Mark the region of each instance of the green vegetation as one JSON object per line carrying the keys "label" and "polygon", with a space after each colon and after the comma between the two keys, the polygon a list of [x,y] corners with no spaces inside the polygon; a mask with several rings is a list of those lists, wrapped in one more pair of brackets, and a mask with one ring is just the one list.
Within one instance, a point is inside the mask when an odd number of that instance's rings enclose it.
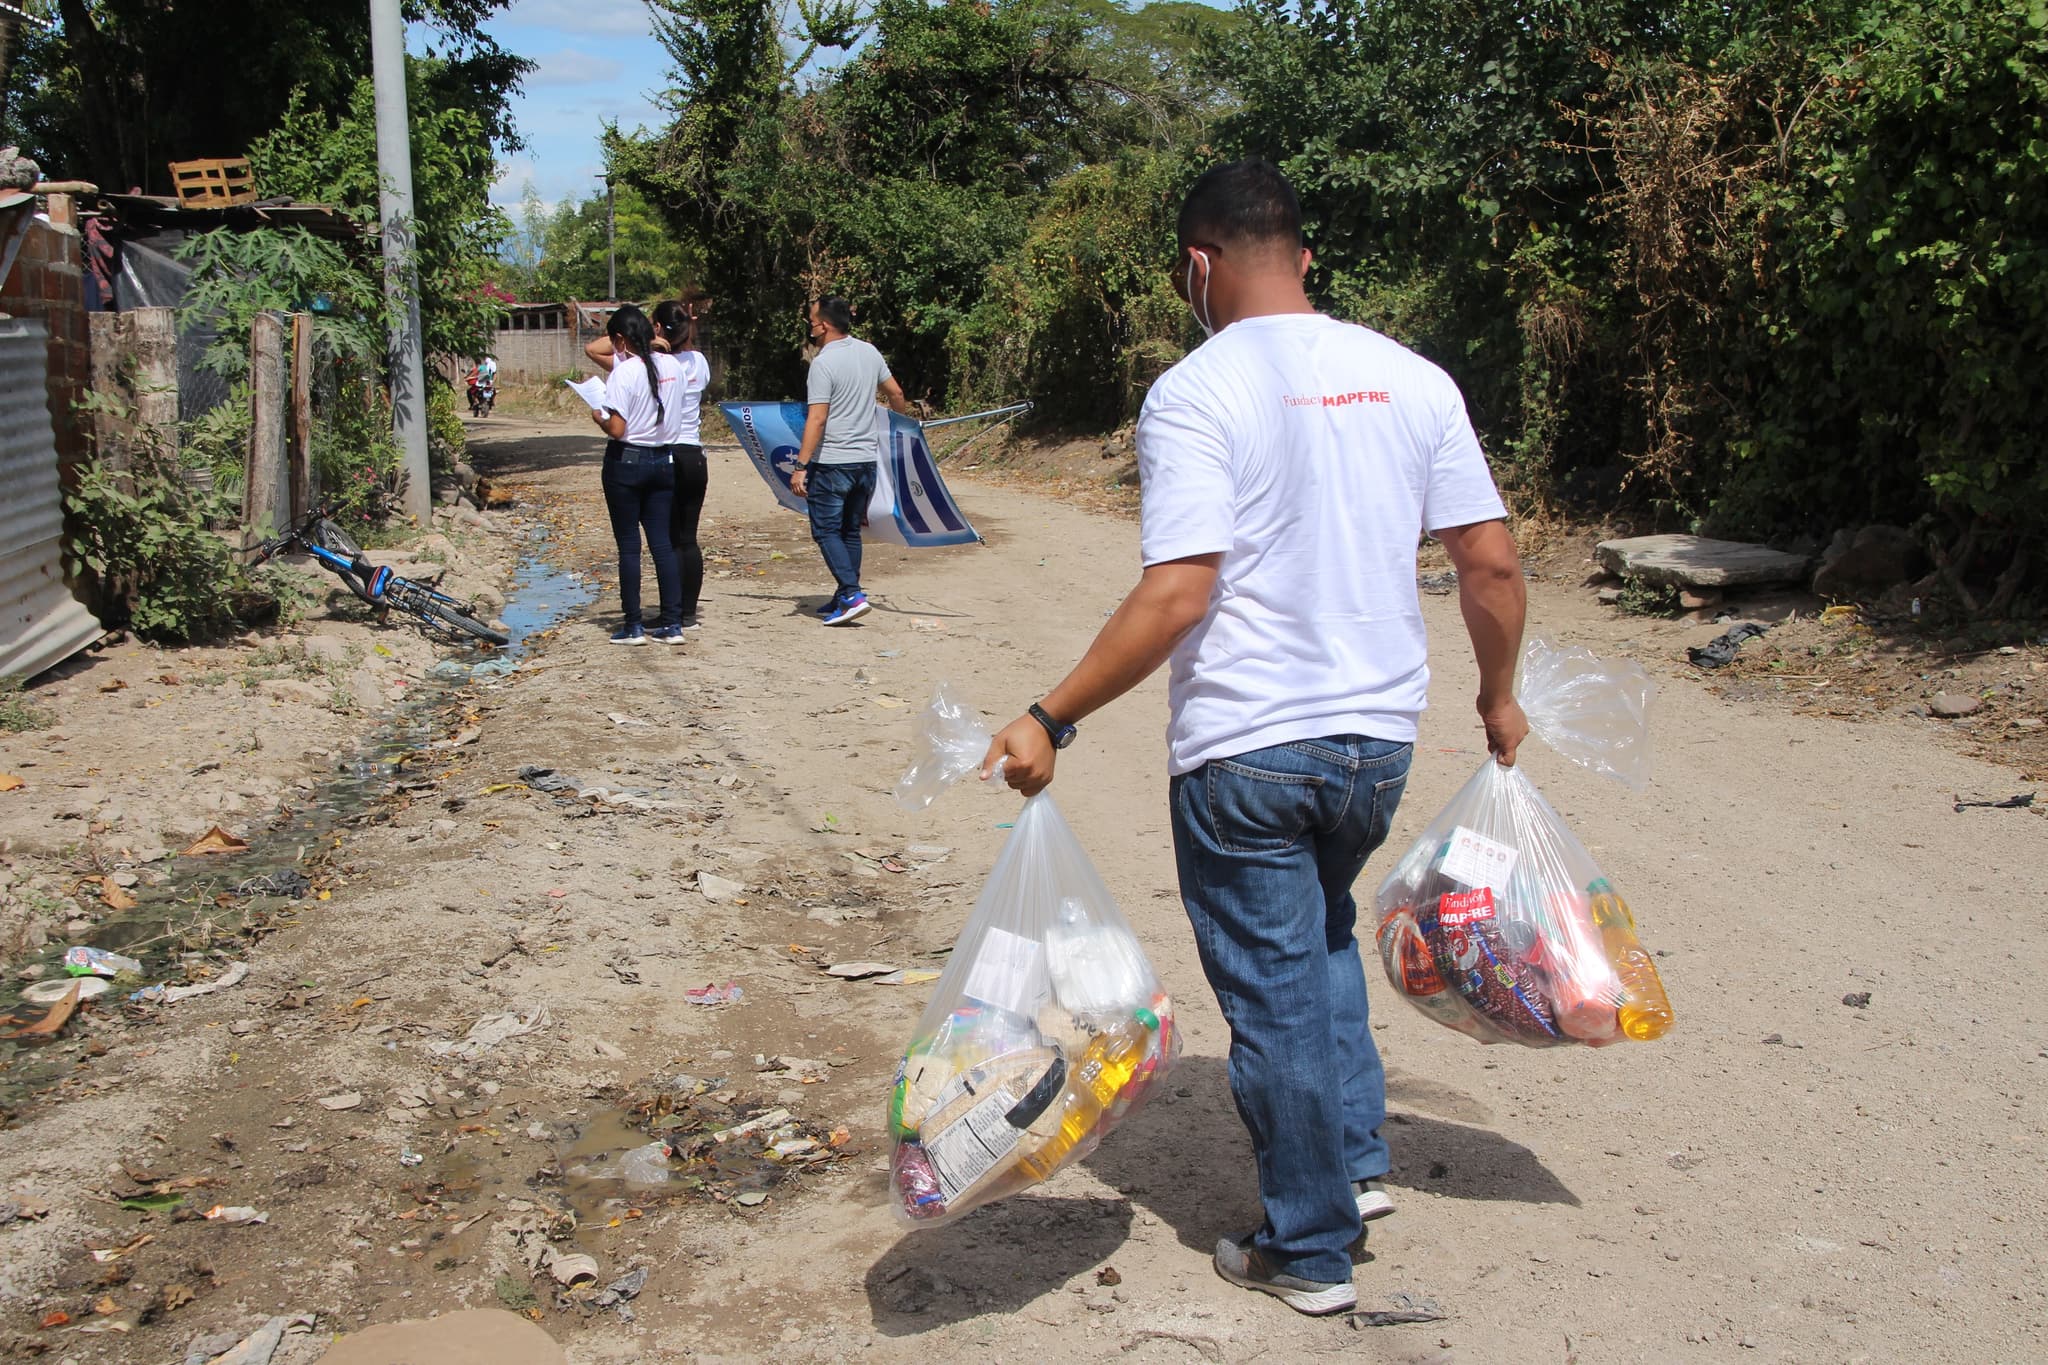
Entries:
{"label": "green vegetation", "polygon": [[86,465],[66,500],[72,529],[67,539],[67,572],[95,583],[103,617],[110,624],[126,624],[147,639],[175,642],[210,637],[235,624],[234,601],[244,579],[224,540],[207,528],[213,520],[234,518],[235,510],[220,494],[200,491],[187,482],[174,454],[144,443],[131,450],[124,468],[97,457]]}
{"label": "green vegetation", "polygon": [[49,713],[33,705],[24,694],[24,681],[19,675],[0,675],[0,732],[19,733],[45,728],[52,722]]}
{"label": "green vegetation", "polygon": [[521,213],[521,220],[496,281],[524,299],[542,301],[605,300],[611,270],[607,252],[615,248],[618,298],[651,301],[682,296],[688,286],[705,279],[703,262],[690,241],[671,232],[643,195],[623,184],[614,194],[612,238],[608,238],[606,195],[600,190],[577,203],[561,202],[550,212],[529,185]]}

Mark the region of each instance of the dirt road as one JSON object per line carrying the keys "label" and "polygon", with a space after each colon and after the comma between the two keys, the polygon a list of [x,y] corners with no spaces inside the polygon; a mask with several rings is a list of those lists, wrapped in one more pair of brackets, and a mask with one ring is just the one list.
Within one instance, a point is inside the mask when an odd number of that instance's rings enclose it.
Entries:
{"label": "dirt road", "polygon": [[[1134,526],[1022,492],[962,482],[956,490],[989,544],[947,552],[870,551],[876,613],[851,630],[815,624],[823,577],[799,519],[775,509],[736,450],[713,454],[706,623],[683,650],[610,648],[611,594],[567,622],[513,676],[448,699],[448,723],[481,737],[420,765],[334,853],[342,888],[254,950],[245,984],[138,1021],[105,1020],[92,1081],[0,1138],[0,1198],[43,1200],[50,1216],[4,1229],[12,1349],[87,1362],[175,1358],[197,1334],[248,1330],[269,1313],[320,1315],[277,1359],[309,1362],[335,1331],[461,1307],[529,1307],[576,1363],[701,1359],[1277,1360],[1326,1355],[1398,1360],[2030,1359],[2042,1332],[2048,1010],[2034,984],[2048,962],[2043,821],[2027,811],[1951,811],[1950,797],[2012,780],[1917,733],[1794,716],[1712,698],[1674,663],[1703,630],[1601,615],[1572,579],[1532,586],[1535,631],[1642,659],[1660,679],[1656,785],[1639,796],[1534,751],[1528,767],[1632,901],[1679,1010],[1680,1028],[1657,1045],[1545,1052],[1475,1046],[1410,1012],[1367,964],[1390,1081],[1396,1217],[1376,1225],[1357,1278],[1362,1309],[1427,1298],[1446,1320],[1358,1332],[1225,1285],[1209,1269],[1209,1248],[1257,1221],[1253,1171],[1222,1073],[1226,1042],[1172,887],[1158,679],[1086,726],[1053,788],[1180,1001],[1187,1050],[1173,1084],[1076,1171],[953,1226],[904,1238],[884,1209],[882,1114],[889,1074],[927,988],[834,979],[822,967],[854,957],[923,968],[950,945],[1016,808],[1008,794],[961,788],[914,817],[890,800],[917,707],[942,679],[1003,720],[1067,668],[1136,572]],[[610,557],[589,437],[502,418],[480,425],[476,462],[546,514],[558,560],[602,574]],[[702,1188],[628,1186],[611,1173],[666,1112],[738,1120],[784,1107],[824,1158],[781,1181],[737,1157]],[[1454,597],[1428,597],[1436,699],[1391,845],[1366,873],[1375,881],[1482,758]],[[193,1203],[259,1206],[260,1226],[124,1212],[88,1196],[147,1176],[217,1178]],[[601,1284],[648,1270],[626,1312],[556,1293],[547,1258],[591,1254]],[[53,1310],[90,1324],[99,1296],[150,1315],[128,1336],[36,1327]],[[533,1031],[451,1053],[474,1022],[516,1010]],[[732,981],[742,1002],[699,1006],[684,991]],[[107,1266],[86,1252],[155,1238]]]}

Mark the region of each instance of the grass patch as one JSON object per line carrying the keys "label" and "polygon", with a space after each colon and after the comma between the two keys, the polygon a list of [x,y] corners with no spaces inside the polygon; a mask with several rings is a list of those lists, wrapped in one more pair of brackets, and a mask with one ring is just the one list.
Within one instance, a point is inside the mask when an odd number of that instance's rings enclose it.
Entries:
{"label": "grass patch", "polygon": [[49,713],[31,704],[24,693],[24,679],[17,675],[0,675],[0,732],[19,733],[46,728],[53,721]]}

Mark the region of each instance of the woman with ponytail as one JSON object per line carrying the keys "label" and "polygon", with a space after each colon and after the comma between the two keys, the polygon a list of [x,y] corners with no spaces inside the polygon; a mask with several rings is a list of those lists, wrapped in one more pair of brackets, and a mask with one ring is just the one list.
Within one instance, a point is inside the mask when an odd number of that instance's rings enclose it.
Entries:
{"label": "woman with ponytail", "polygon": [[708,486],[708,469],[700,439],[700,398],[711,377],[707,360],[695,347],[695,321],[678,302],[666,300],[653,308],[653,321],[659,336],[668,342],[668,356],[678,371],[678,383],[663,393],[668,419],[664,435],[671,451],[674,470],[674,495],[671,519],[671,538],[678,563],[680,624],[683,630],[696,629],[703,582],[703,558],[698,539],[698,526]]}
{"label": "woman with ponytail", "polygon": [[[609,439],[604,452],[602,486],[617,547],[623,626],[609,638],[614,644],[681,643],[678,572],[671,527],[675,485],[673,459],[666,438],[670,420],[669,406],[679,395],[682,368],[673,357],[656,353],[652,324],[638,307],[627,303],[614,312],[606,328],[616,361],[605,385],[605,405],[592,415]],[[652,631],[643,629],[641,606],[641,539],[644,532],[656,569],[660,614]]]}

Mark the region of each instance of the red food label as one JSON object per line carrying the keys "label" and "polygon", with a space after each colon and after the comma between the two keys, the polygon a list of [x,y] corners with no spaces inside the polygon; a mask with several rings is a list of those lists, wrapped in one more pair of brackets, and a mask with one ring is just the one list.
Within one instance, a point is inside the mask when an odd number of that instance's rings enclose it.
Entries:
{"label": "red food label", "polygon": [[1466,929],[1479,925],[1490,924],[1497,918],[1492,889],[1484,887],[1471,890],[1444,894],[1439,901],[1438,914],[1439,922],[1446,931]]}

